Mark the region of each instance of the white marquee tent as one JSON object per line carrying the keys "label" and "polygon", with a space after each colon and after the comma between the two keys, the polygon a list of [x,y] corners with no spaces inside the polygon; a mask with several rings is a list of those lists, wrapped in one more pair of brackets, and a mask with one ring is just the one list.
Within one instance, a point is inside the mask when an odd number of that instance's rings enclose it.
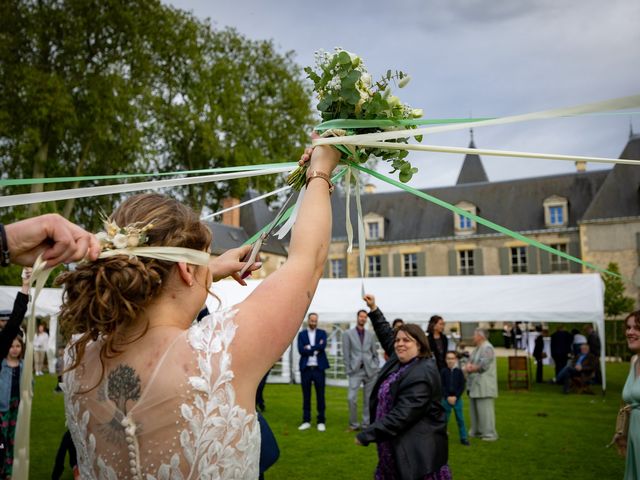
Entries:
{"label": "white marquee tent", "polygon": [[[436,312],[451,322],[480,322],[499,321],[585,323],[593,324],[600,337],[603,348],[601,359],[602,365],[603,387],[607,386],[604,360],[604,286],[598,274],[566,274],[562,275],[459,276],[437,277],[399,277],[369,278],[364,280],[365,291],[375,295],[377,303],[388,319],[399,317],[406,321],[423,322]],[[310,307],[310,311],[318,312],[321,322],[339,323],[354,321],[356,311],[365,306],[361,298],[362,279],[322,279]],[[223,306],[231,306],[241,301],[258,286],[261,280],[248,280],[248,287],[241,287],[231,280],[214,284],[213,291],[223,300]],[[54,318],[60,304],[61,291],[57,289],[44,289],[38,302],[37,315],[50,315]],[[18,287],[0,287],[0,309],[11,309]],[[218,307],[215,299],[208,299],[210,310]]]}

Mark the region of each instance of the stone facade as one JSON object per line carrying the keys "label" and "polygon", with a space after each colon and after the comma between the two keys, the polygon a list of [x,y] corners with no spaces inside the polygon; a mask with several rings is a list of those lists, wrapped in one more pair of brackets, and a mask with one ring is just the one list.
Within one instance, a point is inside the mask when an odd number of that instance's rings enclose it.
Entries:
{"label": "stone facade", "polygon": [[[640,306],[640,167],[620,164],[608,171],[586,171],[581,164],[576,173],[501,182],[489,182],[478,155],[467,155],[456,186],[423,190],[462,209],[486,218],[537,241],[604,268],[611,262],[617,262],[625,279],[626,291]],[[418,276],[580,273],[585,269],[580,265],[486,228],[462,217],[404,193],[372,193],[370,189],[362,198],[365,229],[367,235],[365,268],[369,276]],[[357,237],[353,243],[353,252],[348,256],[344,221],[344,198],[334,199],[334,224],[325,277],[361,277]],[[620,158],[640,159],[640,136],[632,134]],[[351,217],[355,222],[356,212],[352,211]]]}

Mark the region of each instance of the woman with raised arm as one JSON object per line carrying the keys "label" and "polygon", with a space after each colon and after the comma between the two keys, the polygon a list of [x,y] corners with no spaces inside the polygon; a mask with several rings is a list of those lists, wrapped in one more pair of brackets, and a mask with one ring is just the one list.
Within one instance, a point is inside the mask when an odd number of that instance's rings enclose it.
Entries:
{"label": "woman with raised arm", "polygon": [[448,480],[452,478],[448,463],[448,442],[445,411],[441,403],[442,396],[441,379],[426,336],[421,327],[415,324],[407,323],[394,330],[389,324],[376,304],[374,295],[366,294],[364,299],[370,309],[369,316],[378,339],[389,358],[380,371],[371,395],[370,406],[372,423],[356,436],[355,444],[366,446],[370,443],[376,442],[379,460],[374,476],[375,480]]}
{"label": "woman with raised arm", "polygon": [[[209,262],[210,232],[191,209],[168,197],[151,193],[128,198],[110,217],[107,232],[99,236],[105,244],[115,248],[96,261],[80,264],[75,271],[63,274],[58,281],[66,288],[60,318],[66,333],[75,335],[70,348],[63,385],[68,426],[77,449],[80,472],[82,479],[201,479],[257,479],[260,432],[255,411],[255,391],[262,377],[284,352],[298,330],[322,274],[331,236],[330,177],[340,155],[329,146],[306,150],[301,161],[310,161],[307,188],[291,238],[289,257],[285,265],[262,282],[246,300],[232,308],[215,312],[196,323],[192,322],[204,304],[212,281],[239,271],[250,247],[232,250]],[[195,252],[194,261],[175,261],[180,248]],[[155,257],[142,256],[152,246]]]}

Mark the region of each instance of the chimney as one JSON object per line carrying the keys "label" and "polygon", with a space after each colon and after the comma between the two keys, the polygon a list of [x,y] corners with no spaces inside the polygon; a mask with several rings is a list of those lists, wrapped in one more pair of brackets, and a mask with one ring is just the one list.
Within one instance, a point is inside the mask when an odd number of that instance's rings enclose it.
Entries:
{"label": "chimney", "polygon": [[586,161],[576,161],[575,163],[577,173],[578,172],[585,172],[586,170]]}
{"label": "chimney", "polygon": [[371,183],[368,183],[364,185],[364,193],[368,194],[372,194],[376,192],[376,187],[375,185]]}
{"label": "chimney", "polygon": [[[222,213],[222,224],[231,226],[236,227],[240,226],[240,208],[235,208],[235,209]],[[241,201],[237,198],[231,197],[227,197],[223,199],[222,204],[223,209],[231,208],[232,207],[236,207]]]}

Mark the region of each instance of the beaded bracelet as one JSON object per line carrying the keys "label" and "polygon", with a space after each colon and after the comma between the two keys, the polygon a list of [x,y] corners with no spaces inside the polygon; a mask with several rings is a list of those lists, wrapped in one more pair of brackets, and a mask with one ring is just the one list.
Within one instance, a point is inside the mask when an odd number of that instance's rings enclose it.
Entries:
{"label": "beaded bracelet", "polygon": [[0,266],[5,267],[10,266],[10,256],[6,233],[4,225],[0,223]]}

